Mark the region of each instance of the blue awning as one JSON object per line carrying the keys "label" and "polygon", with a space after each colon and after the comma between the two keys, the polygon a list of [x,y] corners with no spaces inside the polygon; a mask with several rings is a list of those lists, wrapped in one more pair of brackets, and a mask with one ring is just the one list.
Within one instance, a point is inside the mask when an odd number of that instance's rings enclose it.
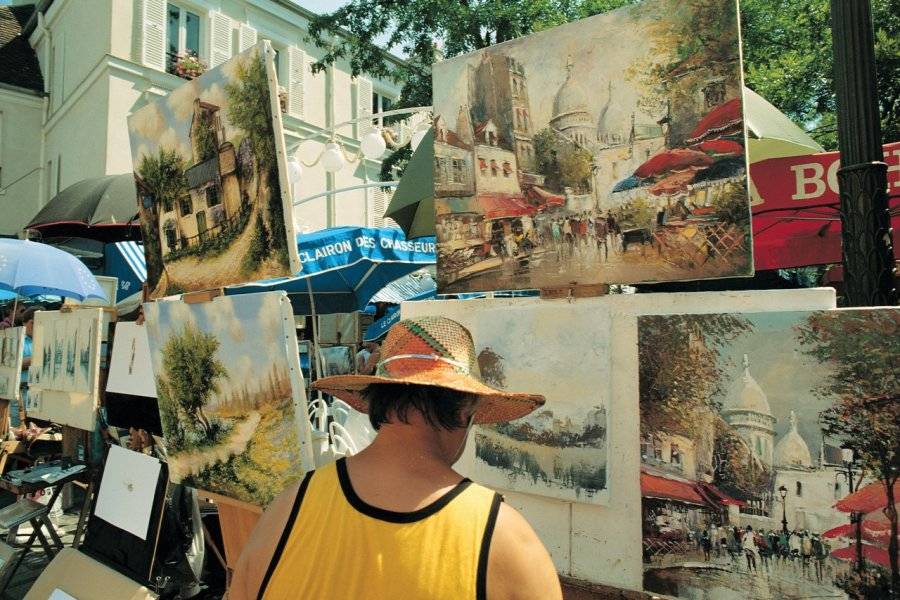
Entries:
{"label": "blue awning", "polygon": [[141,291],[142,285],[146,280],[147,274],[143,245],[133,241],[125,241],[105,245],[105,274],[118,278],[117,302]]}
{"label": "blue awning", "polygon": [[364,309],[372,297],[387,285],[401,277],[436,262],[435,237],[407,240],[401,229],[391,228],[337,227],[297,236],[298,250],[303,271],[297,277],[277,279],[254,283],[225,287],[227,295],[278,290],[287,291],[295,314],[311,314],[310,287],[315,301],[315,311],[320,314],[347,313]]}

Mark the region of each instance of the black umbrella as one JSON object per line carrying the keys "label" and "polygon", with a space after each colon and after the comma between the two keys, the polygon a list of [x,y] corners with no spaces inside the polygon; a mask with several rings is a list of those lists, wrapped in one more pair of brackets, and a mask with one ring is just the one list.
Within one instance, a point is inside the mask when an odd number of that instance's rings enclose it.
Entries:
{"label": "black umbrella", "polygon": [[55,196],[32,219],[27,228],[40,231],[44,237],[74,236],[107,241],[131,239],[139,236],[139,224],[136,220],[137,206],[135,185],[132,172],[82,180],[68,187]]}

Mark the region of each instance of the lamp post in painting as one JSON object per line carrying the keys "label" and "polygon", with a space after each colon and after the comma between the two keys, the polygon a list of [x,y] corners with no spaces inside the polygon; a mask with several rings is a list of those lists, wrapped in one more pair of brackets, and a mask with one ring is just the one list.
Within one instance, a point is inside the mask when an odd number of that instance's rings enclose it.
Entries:
{"label": "lamp post in painting", "polygon": [[[855,530],[856,556],[856,567],[857,571],[862,571],[863,567],[863,559],[862,536],[863,517],[862,513],[856,512],[850,512],[850,518],[851,528]],[[841,456],[843,465],[846,471],[841,473],[846,477],[848,484],[848,493],[851,494],[855,491],[853,476],[856,459],[854,448],[847,444],[841,445]],[[858,489],[862,478],[861,474],[856,483],[856,489]]]}
{"label": "lamp post in painting", "polygon": [[788,492],[787,488],[782,484],[778,489],[779,494],[782,504],[783,509],[782,528],[783,533],[786,534],[788,533],[786,513],[786,497]]}

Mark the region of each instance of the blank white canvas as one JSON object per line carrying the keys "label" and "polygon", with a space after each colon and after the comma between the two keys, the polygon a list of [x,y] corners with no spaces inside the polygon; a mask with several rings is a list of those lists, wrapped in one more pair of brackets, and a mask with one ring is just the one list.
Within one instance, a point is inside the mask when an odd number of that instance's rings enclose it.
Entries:
{"label": "blank white canvas", "polygon": [[157,394],[151,364],[151,359],[147,334],[145,326],[130,322],[123,322],[116,325],[107,387],[107,391],[155,398]]}
{"label": "blank white canvas", "polygon": [[160,462],[155,458],[117,446],[111,446],[104,469],[94,514],[105,521],[138,537],[145,541],[152,511],[155,492],[161,467]]}

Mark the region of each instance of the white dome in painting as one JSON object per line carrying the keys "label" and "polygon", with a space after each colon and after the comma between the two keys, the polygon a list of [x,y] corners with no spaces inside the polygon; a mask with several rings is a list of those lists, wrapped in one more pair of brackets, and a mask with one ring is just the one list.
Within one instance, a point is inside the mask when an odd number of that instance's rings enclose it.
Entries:
{"label": "white dome in painting", "polygon": [[812,467],[812,462],[811,454],[807,444],[800,435],[797,429],[797,419],[795,413],[791,411],[790,419],[791,427],[788,433],[779,441],[774,450],[774,464],[777,466],[793,466]]}
{"label": "white dome in painting", "polygon": [[726,408],[733,411],[750,411],[771,416],[771,409],[767,397],[765,393],[750,373],[748,356],[744,354],[744,372],[742,376],[738,381],[735,391],[732,395],[732,404]]}
{"label": "white dome in painting", "polygon": [[555,95],[553,106],[553,118],[557,118],[563,116],[575,113],[583,113],[587,111],[587,107],[586,96],[581,86],[572,75],[573,64],[570,56],[566,65],[567,71],[567,76],[565,81]]}

